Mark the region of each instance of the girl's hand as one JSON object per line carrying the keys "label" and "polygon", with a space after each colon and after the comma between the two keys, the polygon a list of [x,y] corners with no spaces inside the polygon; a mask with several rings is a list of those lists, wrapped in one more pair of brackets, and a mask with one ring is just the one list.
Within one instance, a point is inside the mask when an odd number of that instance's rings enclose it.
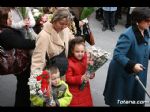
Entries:
{"label": "girl's hand", "polygon": [[141,64],[135,64],[134,69],[133,67],[133,71],[136,73],[140,73],[139,72],[143,71],[143,65]]}
{"label": "girl's hand", "polygon": [[88,82],[89,78],[88,75],[84,74],[81,78],[82,81]]}

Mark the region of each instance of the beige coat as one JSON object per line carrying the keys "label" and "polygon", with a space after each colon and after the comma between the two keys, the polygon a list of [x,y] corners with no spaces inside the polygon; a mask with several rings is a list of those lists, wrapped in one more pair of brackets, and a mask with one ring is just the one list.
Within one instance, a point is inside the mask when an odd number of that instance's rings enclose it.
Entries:
{"label": "beige coat", "polygon": [[51,58],[59,54],[65,49],[66,56],[68,56],[68,43],[70,39],[74,38],[74,37],[69,29],[70,28],[65,28],[65,29],[58,33],[54,30],[51,23],[50,22],[46,22],[42,31],[39,33],[37,42],[36,43],[36,47],[33,53],[32,58],[31,72],[37,68],[43,69],[45,66],[46,59],[45,55],[46,57],[46,51],[48,54],[49,58]]}

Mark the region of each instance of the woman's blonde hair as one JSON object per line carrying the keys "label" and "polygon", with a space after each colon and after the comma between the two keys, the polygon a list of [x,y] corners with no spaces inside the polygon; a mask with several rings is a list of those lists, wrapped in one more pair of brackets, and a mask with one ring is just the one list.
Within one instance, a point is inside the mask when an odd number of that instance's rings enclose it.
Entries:
{"label": "woman's blonde hair", "polygon": [[65,8],[60,8],[55,11],[51,20],[51,23],[53,23],[57,21],[61,20],[65,18],[69,21],[72,21],[73,17],[69,10]]}

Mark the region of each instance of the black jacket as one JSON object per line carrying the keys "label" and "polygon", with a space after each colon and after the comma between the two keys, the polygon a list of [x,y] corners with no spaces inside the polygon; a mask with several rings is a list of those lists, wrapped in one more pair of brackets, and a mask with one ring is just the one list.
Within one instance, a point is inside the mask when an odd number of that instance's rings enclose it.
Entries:
{"label": "black jacket", "polygon": [[8,27],[4,27],[3,29],[2,27],[2,32],[0,32],[0,45],[6,49],[16,48],[20,49],[24,49],[28,50],[36,48],[35,47],[35,40],[33,40],[25,39],[24,35],[19,31],[15,29]]}

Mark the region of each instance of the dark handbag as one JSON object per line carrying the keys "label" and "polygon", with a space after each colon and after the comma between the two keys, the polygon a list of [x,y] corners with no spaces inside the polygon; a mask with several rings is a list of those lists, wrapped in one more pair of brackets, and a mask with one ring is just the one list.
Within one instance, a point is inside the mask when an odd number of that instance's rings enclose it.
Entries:
{"label": "dark handbag", "polygon": [[55,56],[50,59],[48,57],[47,52],[46,55],[47,65],[46,63],[47,68],[51,66],[55,66],[58,67],[58,68],[60,72],[60,76],[64,76],[67,70],[68,66],[68,60],[65,53],[65,49],[64,51],[60,53],[60,54]]}
{"label": "dark handbag", "polygon": [[90,29],[88,24],[84,24],[86,25],[83,25],[83,36],[86,42],[87,41],[90,45],[94,45],[95,43],[93,34]]}
{"label": "dark handbag", "polygon": [[18,74],[24,71],[28,66],[30,61],[29,62],[29,57],[27,53],[27,51],[19,49],[14,49],[14,48],[9,50],[5,50],[1,45],[0,48],[0,75],[14,74]]}

